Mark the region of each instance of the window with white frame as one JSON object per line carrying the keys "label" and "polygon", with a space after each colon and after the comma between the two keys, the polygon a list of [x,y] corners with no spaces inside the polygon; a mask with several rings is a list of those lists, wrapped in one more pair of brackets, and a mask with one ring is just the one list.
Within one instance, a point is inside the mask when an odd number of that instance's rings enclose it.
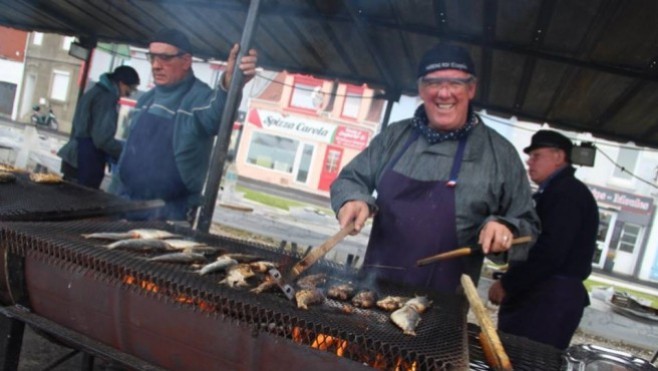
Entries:
{"label": "window with white frame", "polygon": [[639,238],[639,235],[641,230],[641,226],[635,224],[629,223],[624,223],[619,241],[618,250],[630,253],[633,253],[635,247]]}
{"label": "window with white frame", "polygon": [[67,51],[70,49],[70,45],[75,41],[75,37],[66,36],[63,38],[62,45],[62,49]]}
{"label": "window with white frame", "polygon": [[32,41],[34,45],[42,45],[43,41],[43,38],[44,34],[40,32],[34,32],[33,35],[33,39]]}
{"label": "window with white frame", "polygon": [[[632,172],[633,174],[638,159],[639,151],[627,148],[620,148],[616,162],[618,166],[615,167],[613,174],[614,177],[625,180],[632,180]],[[620,167],[624,167],[623,171]]]}
{"label": "window with white frame", "polygon": [[66,101],[67,99],[70,80],[70,73],[67,71],[57,70],[53,70],[52,77],[52,81],[50,93],[50,98],[53,100],[62,101]]}
{"label": "window with white frame", "polygon": [[313,101],[313,92],[317,85],[313,85],[305,83],[299,82],[295,82],[291,99],[290,104],[291,107],[306,109],[310,109],[314,110],[316,107]]}

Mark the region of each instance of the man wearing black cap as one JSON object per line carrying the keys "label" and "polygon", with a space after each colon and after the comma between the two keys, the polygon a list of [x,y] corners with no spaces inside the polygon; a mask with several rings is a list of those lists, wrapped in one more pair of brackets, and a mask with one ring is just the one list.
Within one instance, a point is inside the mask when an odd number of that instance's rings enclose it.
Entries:
{"label": "man wearing black cap", "polygon": [[118,111],[117,104],[121,97],[127,97],[136,89],[140,82],[138,74],[131,66],[119,66],[111,73],[102,74],[98,82],[83,95],[77,105],[72,124],[70,139],[57,153],[62,159],[61,170],[65,179],[79,183],[88,187],[98,189],[104,176],[105,168],[108,158],[116,163],[122,151],[122,143],[114,138],[117,128]]}
{"label": "man wearing black cap", "polygon": [[[151,199],[162,199],[167,203],[162,209],[126,216],[131,219],[188,220],[193,211],[201,202],[201,192],[205,180],[214,138],[218,131],[226,99],[226,89],[229,85],[239,48],[237,44],[231,49],[227,63],[227,68],[220,81],[220,87],[213,89],[195,77],[192,68],[192,45],[183,33],[175,29],[165,29],[156,34],[151,41],[147,55],[151,63],[154,87],[140,98],[136,105],[124,151],[119,162],[119,180],[118,193],[132,199],[146,200]],[[245,83],[255,75],[257,53],[252,50],[243,57],[238,66],[245,76]]]}
{"label": "man wearing black cap", "polygon": [[575,170],[570,161],[572,143],[568,138],[554,131],[542,130],[533,135],[530,146],[523,150],[530,156],[527,161],[529,177],[540,187],[535,195],[536,209],[542,223],[542,230],[526,261],[512,264],[504,275],[490,287],[489,299],[496,304],[500,304],[498,327],[502,331],[552,345],[560,349],[566,349],[581,319],[585,306],[589,305],[588,294],[582,282],[590,275],[599,224],[597,204],[588,187],[574,177]]}
{"label": "man wearing black cap", "polygon": [[[470,104],[476,93],[476,81],[474,64],[465,48],[448,44],[439,44],[425,53],[419,65],[417,76],[419,94],[424,103],[416,111],[413,118],[390,125],[342,170],[331,188],[331,202],[342,228],[354,221],[356,234],[362,228],[367,218],[374,215],[374,221],[362,270],[380,278],[452,292],[457,288],[462,273],[470,274],[474,282],[478,281],[483,259],[481,253],[417,268],[416,260],[463,246],[480,243],[485,254],[508,251],[515,236],[534,236],[538,231],[539,221],[532,207],[530,187],[521,161],[514,147],[504,138],[481,121]],[[509,252],[523,254],[526,247],[519,246]]]}

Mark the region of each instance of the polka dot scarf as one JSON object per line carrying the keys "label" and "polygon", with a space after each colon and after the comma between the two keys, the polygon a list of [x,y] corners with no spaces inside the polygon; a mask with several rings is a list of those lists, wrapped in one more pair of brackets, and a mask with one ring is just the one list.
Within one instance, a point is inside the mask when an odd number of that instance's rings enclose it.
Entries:
{"label": "polka dot scarf", "polygon": [[419,131],[420,135],[426,139],[430,144],[434,144],[449,140],[458,140],[468,135],[474,126],[478,124],[478,119],[472,109],[469,109],[469,114],[467,122],[464,126],[454,131],[446,132],[440,132],[428,126],[428,118],[423,105],[420,105],[416,110],[412,121],[412,125],[415,130]]}

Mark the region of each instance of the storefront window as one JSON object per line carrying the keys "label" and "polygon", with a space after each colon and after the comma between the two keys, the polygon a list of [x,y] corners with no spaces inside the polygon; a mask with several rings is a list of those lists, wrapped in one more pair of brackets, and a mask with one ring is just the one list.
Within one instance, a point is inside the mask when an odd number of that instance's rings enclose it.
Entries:
{"label": "storefront window", "polygon": [[640,226],[633,224],[625,223],[622,229],[618,250],[626,252],[633,253],[635,246],[639,236],[640,230]]}
{"label": "storefront window", "polygon": [[296,178],[297,182],[304,183],[307,181],[312,158],[313,152],[314,147],[309,144],[305,144],[302,152],[298,170]]}
{"label": "storefront window", "polygon": [[293,171],[293,166],[299,143],[298,141],[288,138],[260,133],[254,133],[249,149],[246,162],[269,169],[290,173]]}

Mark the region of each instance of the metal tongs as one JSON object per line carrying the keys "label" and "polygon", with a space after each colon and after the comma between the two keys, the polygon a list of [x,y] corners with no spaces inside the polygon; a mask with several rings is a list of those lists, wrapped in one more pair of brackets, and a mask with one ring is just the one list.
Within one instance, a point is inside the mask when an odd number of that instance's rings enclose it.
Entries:
{"label": "metal tongs", "polygon": [[351,222],[320,245],[314,248],[302,259],[294,265],[288,274],[284,277],[277,268],[271,268],[268,272],[275,282],[290,301],[294,298],[295,291],[291,284],[300,274],[306,270],[321,258],[348,235],[354,230],[354,223]]}

